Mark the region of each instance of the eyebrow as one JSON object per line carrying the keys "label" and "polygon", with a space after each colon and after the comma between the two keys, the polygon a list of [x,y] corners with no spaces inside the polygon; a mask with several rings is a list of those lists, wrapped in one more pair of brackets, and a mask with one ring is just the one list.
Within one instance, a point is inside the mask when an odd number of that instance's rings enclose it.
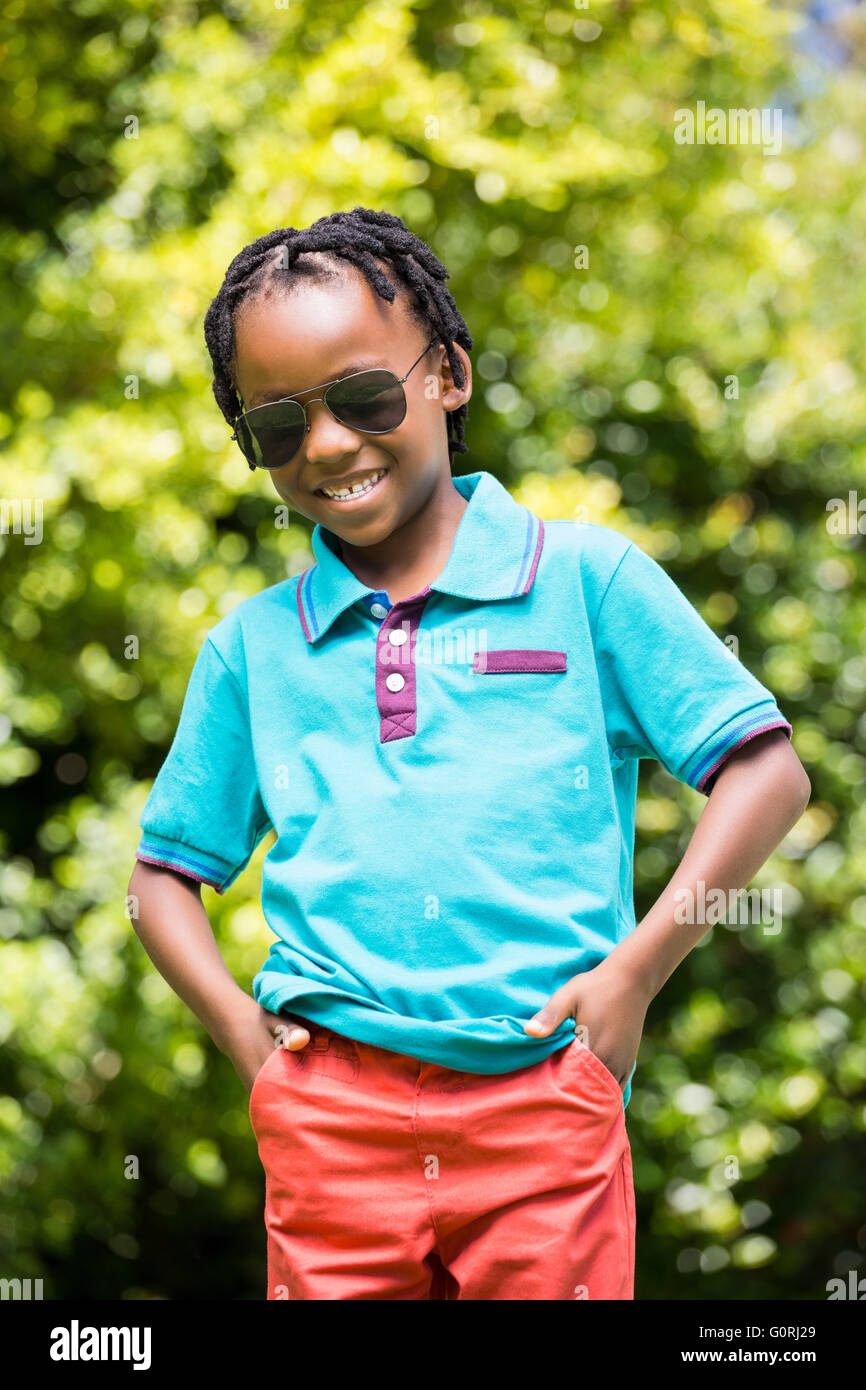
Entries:
{"label": "eyebrow", "polygon": [[[270,403],[296,395],[305,394],[310,390],[317,389],[315,385],[308,388],[302,388],[297,391],[281,389],[257,393],[250,398],[248,408]],[[337,377],[328,380],[327,384],[360,371],[381,367],[385,365],[380,359],[362,358],[346,365]]]}

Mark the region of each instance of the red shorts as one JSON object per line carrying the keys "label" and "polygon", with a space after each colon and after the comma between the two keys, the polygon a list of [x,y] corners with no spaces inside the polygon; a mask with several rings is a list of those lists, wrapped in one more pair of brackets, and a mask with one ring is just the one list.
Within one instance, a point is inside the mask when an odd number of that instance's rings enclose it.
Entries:
{"label": "red shorts", "polygon": [[462,1072],[353,1040],[307,1021],[312,1041],[297,1053],[278,1046],[256,1076],[250,1097],[250,1117],[266,1179],[268,1299],[337,1300],[393,1299],[552,1300],[633,1298],[635,1211],[631,1157],[619,1084],[600,1060],[578,1039],[529,1067],[497,1076]]}

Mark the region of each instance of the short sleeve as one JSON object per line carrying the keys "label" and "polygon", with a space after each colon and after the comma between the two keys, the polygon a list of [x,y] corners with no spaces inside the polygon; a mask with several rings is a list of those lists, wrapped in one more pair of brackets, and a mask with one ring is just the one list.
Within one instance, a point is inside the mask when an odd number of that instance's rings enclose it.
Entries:
{"label": "short sleeve", "polygon": [[662,568],[633,543],[628,545],[603,595],[596,622],[596,650],[609,744],[615,759],[650,757],[657,759],[671,775],[708,795],[723,763],[738,748],[761,733],[780,727],[791,737],[791,726],[777,706],[774,696],[744,667],[706,623]]}
{"label": "short sleeve", "polygon": [[270,826],[260,795],[254,757],[247,700],[239,681],[208,636],[199,651],[189,681],[178,726],[168,754],[156,778],[141,817],[142,836],[135,855],[145,862],[170,868],[224,892],[247,865],[254,850]]}

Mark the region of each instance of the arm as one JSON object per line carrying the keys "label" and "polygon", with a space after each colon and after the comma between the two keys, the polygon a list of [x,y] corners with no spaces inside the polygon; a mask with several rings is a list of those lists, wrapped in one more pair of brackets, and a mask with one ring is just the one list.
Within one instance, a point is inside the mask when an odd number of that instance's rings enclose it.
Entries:
{"label": "arm", "polygon": [[641,922],[597,967],[574,977],[551,997],[543,1009],[524,1027],[535,1036],[547,1036],[569,1015],[588,1030],[592,1049],[624,1087],[634,1063],[648,1006],[679,963],[712,926],[712,922],[679,923],[675,915],[683,890],[689,890],[699,902],[715,888],[727,891],[743,889],[803,813],[812,791],[809,779],[783,730],[774,730],[756,737],[730,756],[720,770],[681,863],[661,895]]}
{"label": "arm", "polygon": [[[138,914],[132,918],[134,929],[157,970],[202,1023],[219,1049],[229,1056],[249,1091],[254,1077],[275,1045],[274,1034],[278,1026],[284,1035],[286,1020],[262,1008],[236,984],[220,953],[200,896],[200,884],[189,877],[137,861],[127,891],[138,899]],[[309,1033],[300,1026],[292,1030],[286,1045],[295,1050],[309,1042]]]}

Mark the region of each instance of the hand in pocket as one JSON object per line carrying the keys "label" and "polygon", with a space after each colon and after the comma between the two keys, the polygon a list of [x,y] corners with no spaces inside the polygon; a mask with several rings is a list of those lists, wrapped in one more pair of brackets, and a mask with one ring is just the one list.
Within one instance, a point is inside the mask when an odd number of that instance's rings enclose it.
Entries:
{"label": "hand in pocket", "polygon": [[248,1093],[251,1093],[256,1078],[275,1048],[281,1046],[296,1052],[310,1043],[310,1033],[300,1020],[296,1020],[290,1015],[272,1013],[251,1000],[253,1008],[239,1020],[232,1043],[226,1050]]}
{"label": "hand in pocket", "polygon": [[575,1021],[575,1032],[620,1088],[624,1091],[636,1058],[651,995],[645,984],[620,971],[612,954],[596,967],[575,976],[551,995],[541,1010],[523,1026],[534,1036],[548,1036],[570,1015]]}

